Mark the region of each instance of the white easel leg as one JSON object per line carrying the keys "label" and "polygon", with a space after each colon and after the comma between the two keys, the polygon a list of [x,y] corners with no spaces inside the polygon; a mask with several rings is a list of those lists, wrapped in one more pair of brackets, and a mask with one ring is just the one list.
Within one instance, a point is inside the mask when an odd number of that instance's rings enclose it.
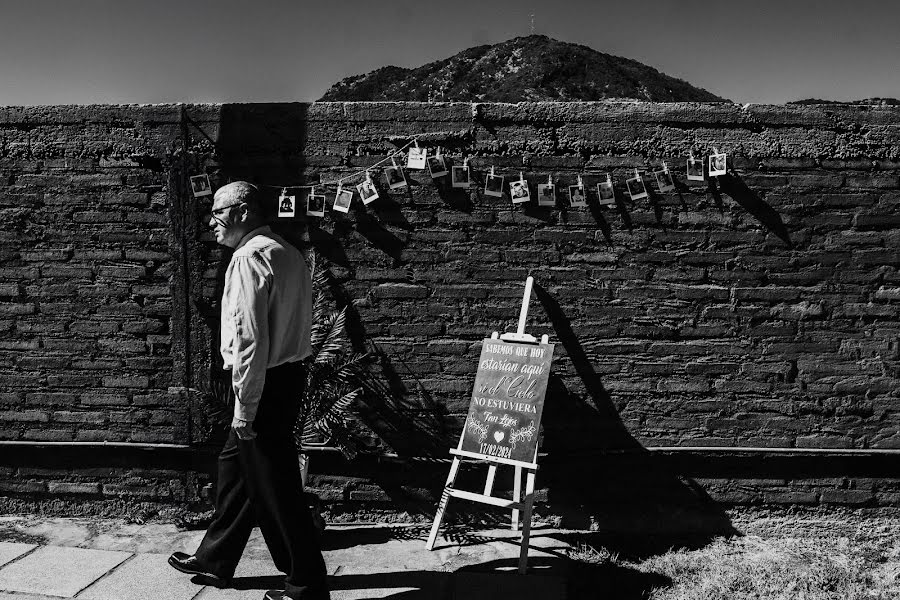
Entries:
{"label": "white easel leg", "polygon": [[525,502],[520,555],[518,566],[518,573],[525,574],[527,570],[527,564],[531,524],[535,482],[535,470],[528,469],[525,494]]}
{"label": "white easel leg", "polygon": [[496,464],[492,464],[488,467],[488,471],[487,475],[483,494],[486,496],[491,496],[497,468]]}
{"label": "white easel leg", "polygon": [[428,540],[425,548],[430,551],[434,546],[441,522],[450,497],[449,493],[453,486],[459,468],[460,462],[460,458],[454,458],[452,462],[450,470],[435,517]]}
{"label": "white easel leg", "polygon": [[[521,501],[521,490],[522,466],[515,466],[513,488],[513,501],[517,503]],[[519,509],[517,508],[512,509],[511,522],[511,529],[514,531],[518,531],[519,527]]]}

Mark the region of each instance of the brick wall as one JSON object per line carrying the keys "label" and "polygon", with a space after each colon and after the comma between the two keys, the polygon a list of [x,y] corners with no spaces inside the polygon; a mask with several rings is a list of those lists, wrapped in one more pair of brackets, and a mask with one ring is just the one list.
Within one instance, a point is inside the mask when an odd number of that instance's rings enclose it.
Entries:
{"label": "brick wall", "polygon": [[[277,224],[280,230],[326,256],[336,277],[335,299],[351,306],[352,343],[378,353],[376,376],[390,393],[371,400],[365,412],[383,450],[403,456],[444,453],[464,418],[482,336],[515,327],[525,276],[537,280],[527,329],[535,335],[547,333],[557,347],[545,418],[542,500],[583,503],[600,494],[590,486],[572,484],[570,468],[628,493],[680,495],[685,487],[665,470],[673,464],[714,499],[737,502],[771,501],[893,503],[898,498],[887,461],[833,460],[840,451],[898,449],[900,417],[897,412],[900,209],[900,111],[896,107],[776,106],[616,103],[491,105],[394,103],[316,104],[6,109],[2,114],[2,226],[0,280],[4,371],[0,433],[5,440],[106,440],[186,444],[204,441],[195,424],[203,418],[176,388],[205,386],[214,370],[217,298],[226,257],[199,225],[204,207],[187,198],[186,175],[208,172],[215,186],[237,178],[280,187],[329,181],[372,165],[419,133],[422,145],[439,146],[458,165],[466,155],[479,183],[491,166],[510,179],[522,172],[534,188],[551,176],[562,190],[583,174],[592,205],[586,209],[525,207],[410,172],[410,190],[388,192],[374,204],[306,223],[305,217]],[[443,484],[440,469],[427,476],[414,465],[375,477],[320,472],[312,483],[334,502],[427,497]],[[675,172],[678,190],[631,203],[623,191],[628,173],[657,169],[664,159]],[[691,151],[705,157],[714,147],[729,153],[731,174],[709,184],[685,181],[684,160]],[[614,177],[619,203],[615,209],[599,209],[593,187],[608,172]],[[754,455],[721,448],[785,448],[777,468]],[[625,451],[648,475],[636,483],[609,451]],[[748,458],[713,472],[705,464],[722,453]],[[646,447],[707,447],[720,450],[648,453]],[[811,463],[804,449],[835,450]],[[30,473],[26,479],[42,491],[47,479]],[[146,483],[162,490],[166,477]],[[410,486],[410,468],[423,479]]]}
{"label": "brick wall", "polygon": [[[2,446],[5,466],[0,491],[80,497],[184,499],[184,475],[141,468],[141,460],[124,467],[71,464],[70,454],[84,448],[57,443],[187,444],[187,407],[167,390],[182,385],[182,361],[173,353],[172,292],[180,287],[171,211],[179,204],[170,198],[171,155],[176,149],[182,127],[179,107],[45,107],[0,109],[0,353],[0,441],[45,443],[57,461],[34,458],[34,449],[26,444]],[[110,447],[100,452],[109,456],[118,452]]]}

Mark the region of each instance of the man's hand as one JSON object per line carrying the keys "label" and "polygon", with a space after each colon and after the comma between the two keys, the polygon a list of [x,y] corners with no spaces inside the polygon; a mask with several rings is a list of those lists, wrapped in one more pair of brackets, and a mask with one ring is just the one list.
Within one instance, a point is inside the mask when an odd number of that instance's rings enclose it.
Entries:
{"label": "man's hand", "polygon": [[231,426],[240,440],[250,440],[255,438],[257,434],[252,428],[252,423],[236,417],[235,416]]}

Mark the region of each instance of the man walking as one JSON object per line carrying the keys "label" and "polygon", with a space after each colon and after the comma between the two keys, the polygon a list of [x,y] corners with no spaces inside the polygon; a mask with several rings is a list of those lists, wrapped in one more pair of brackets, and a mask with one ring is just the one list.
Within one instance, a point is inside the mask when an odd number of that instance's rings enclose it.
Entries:
{"label": "man walking", "polygon": [[264,221],[259,189],[246,182],[233,182],[215,192],[210,225],[219,244],[235,249],[226,273],[221,310],[221,352],[225,369],[230,369],[235,405],[230,433],[218,459],[218,479],[215,515],[195,554],[175,553],[168,560],[174,568],[220,586],[228,585],[255,524],[259,526],[277,568],[287,574],[284,591],[267,591],[265,600],[328,600],[326,569],[309,509],[304,498],[293,434],[300,396],[307,376],[302,360],[310,354],[311,307],[311,284],[309,271],[300,252],[271,231]]}

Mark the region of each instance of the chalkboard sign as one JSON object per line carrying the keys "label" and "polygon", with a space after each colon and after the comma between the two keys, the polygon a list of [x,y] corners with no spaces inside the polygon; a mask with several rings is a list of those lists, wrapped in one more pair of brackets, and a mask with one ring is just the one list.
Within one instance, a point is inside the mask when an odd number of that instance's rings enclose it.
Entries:
{"label": "chalkboard sign", "polygon": [[488,459],[495,458],[526,463],[534,463],[540,423],[554,348],[553,344],[533,344],[502,341],[498,339],[484,339],[471,402],[459,449]]}

